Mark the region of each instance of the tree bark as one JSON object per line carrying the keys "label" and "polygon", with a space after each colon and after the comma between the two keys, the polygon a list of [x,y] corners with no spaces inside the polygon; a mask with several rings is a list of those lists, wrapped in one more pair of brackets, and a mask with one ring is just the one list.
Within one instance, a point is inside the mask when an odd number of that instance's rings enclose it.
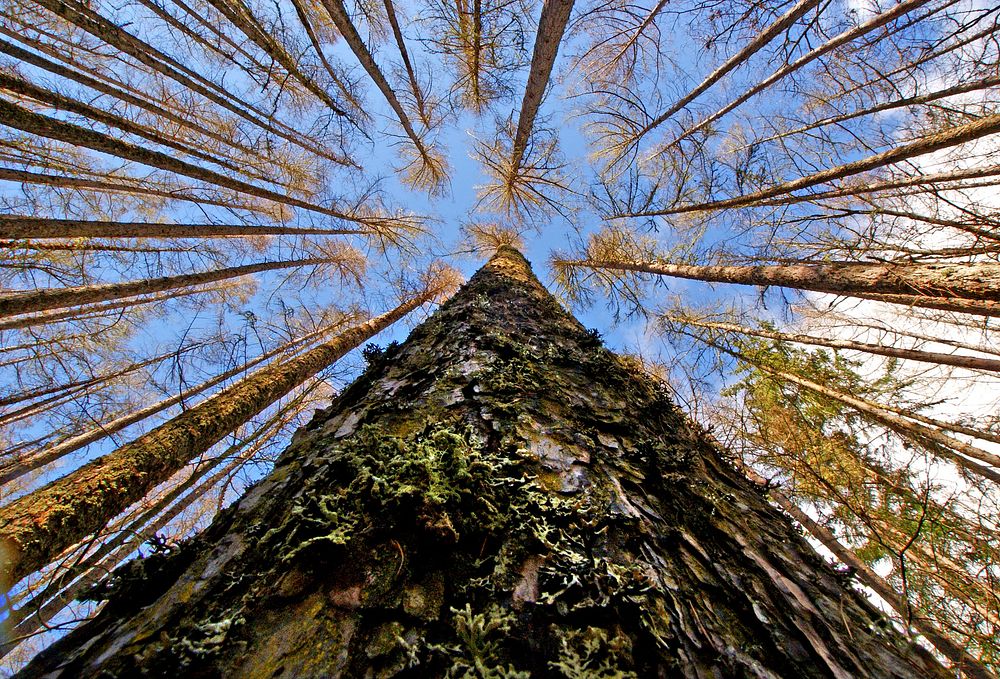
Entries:
{"label": "tree bark", "polygon": [[334,229],[301,227],[205,224],[173,224],[142,222],[122,222],[48,218],[10,215],[1,215],[0,220],[0,238],[7,239],[101,238],[189,238],[250,237],[285,235],[343,235],[362,234],[365,232],[355,229]]}
{"label": "tree bark", "polygon": [[312,266],[336,261],[328,258],[311,258],[307,259],[258,263],[201,272],[134,281],[59,288],[45,288],[29,291],[0,294],[0,317],[80,305],[204,284],[267,271],[293,267]]}
{"label": "tree bark", "polygon": [[557,267],[583,267],[592,269],[643,273],[715,283],[764,286],[774,286],[934,308],[956,302],[956,310],[971,313],[993,312],[1000,297],[1000,264],[989,262],[961,263],[918,263],[892,264],[853,262],[831,262],[783,265],[694,265],[641,261],[590,259],[573,260],[559,259],[554,262]]}
{"label": "tree bark", "polygon": [[437,295],[441,290],[429,288],[381,315],[350,328],[333,339],[289,360],[265,367],[127,444],[32,493],[0,508],[0,534],[7,559],[0,577],[6,581],[15,582],[50,563],[65,549],[94,532],[180,469],[189,461],[312,376],[341,358],[346,353]]}
{"label": "tree bark", "polygon": [[80,126],[35,113],[0,98],[0,122],[7,126],[26,132],[90,149],[228,189],[243,194],[369,226],[373,226],[373,220],[353,215],[250,184],[192,164],[157,151],[141,147]]}
{"label": "tree bark", "polygon": [[511,149],[511,176],[507,178],[508,183],[513,183],[522,163],[534,125],[535,120],[550,78],[552,70],[575,0],[544,0],[535,39],[531,64]]}
{"label": "tree bark", "polygon": [[669,401],[668,392],[606,350],[545,291],[517,252],[504,247],[465,288],[400,346],[390,350],[297,435],[272,472],[199,536],[168,555],[145,559],[119,571],[98,596],[112,598],[95,620],[68,634],[23,670],[22,677],[181,672],[191,676],[642,676],[947,677],[931,656],[902,638],[855,590],[815,555],[792,526]]}

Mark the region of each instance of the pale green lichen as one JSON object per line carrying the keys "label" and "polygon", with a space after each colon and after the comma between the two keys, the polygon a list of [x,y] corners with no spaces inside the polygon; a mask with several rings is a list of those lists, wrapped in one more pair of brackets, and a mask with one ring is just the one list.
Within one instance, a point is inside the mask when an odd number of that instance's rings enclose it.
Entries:
{"label": "pale green lichen", "polygon": [[504,664],[501,658],[503,644],[515,618],[508,610],[492,604],[485,613],[474,613],[469,603],[462,609],[452,608],[455,634],[459,643],[446,645],[431,645],[429,649],[446,657],[452,663],[445,675],[446,679],[530,679],[530,672],[516,670],[511,664]]}
{"label": "pale green lichen", "polygon": [[637,679],[637,675],[631,671],[621,669],[620,665],[629,661],[631,643],[628,637],[618,631],[610,637],[606,629],[588,627],[584,630],[568,630],[560,633],[560,652],[558,661],[549,661],[549,666],[569,679]]}

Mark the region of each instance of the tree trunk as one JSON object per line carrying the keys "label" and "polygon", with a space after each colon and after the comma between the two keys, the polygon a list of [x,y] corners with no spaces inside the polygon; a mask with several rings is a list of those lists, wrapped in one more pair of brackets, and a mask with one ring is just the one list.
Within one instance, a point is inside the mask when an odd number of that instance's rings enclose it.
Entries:
{"label": "tree trunk", "polygon": [[911,609],[909,602],[836,537],[827,527],[816,522],[790,499],[775,488],[767,488],[767,482],[750,468],[741,465],[741,469],[756,483],[763,486],[769,497],[792,517],[811,535],[833,553],[840,562],[853,570],[858,580],[873,591],[882,599],[911,627],[926,638],[935,648],[953,663],[953,667],[961,669],[963,675],[976,679],[995,679],[976,659],[970,656],[963,648],[948,637],[929,619]]}
{"label": "tree trunk", "polygon": [[715,283],[780,287],[894,302],[903,297],[898,303],[911,303],[916,306],[926,306],[922,300],[968,300],[977,305],[1000,301],[1000,264],[991,262],[922,264],[918,263],[891,264],[858,262],[824,262],[781,265],[693,265],[643,261],[584,259],[580,260],[555,260],[556,267],[582,267],[594,269],[643,273]]}
{"label": "tree trunk", "polygon": [[238,376],[273,358],[300,348],[303,344],[328,334],[339,327],[339,323],[290,341],[237,366],[166,398],[123,414],[110,420],[97,423],[88,430],[61,440],[47,447],[5,460],[0,465],[0,484],[8,483],[65,456],[121,431],[132,425],[152,417],[178,404],[185,406],[188,401],[214,387]]}
{"label": "tree trunk", "polygon": [[[21,329],[38,325],[44,325],[61,321],[83,321],[107,318],[114,322],[126,315],[129,308],[200,294],[206,294],[223,290],[223,286],[212,286],[178,291],[174,290],[163,294],[122,301],[115,301],[20,317],[0,321],[0,330]],[[37,341],[30,346],[39,346]],[[73,339],[81,336],[76,334]]]}
{"label": "tree trunk", "polygon": [[0,98],[0,122],[9,127],[40,136],[68,143],[184,176],[250,196],[370,226],[378,222],[296,198],[245,182],[192,164],[160,152],[135,145],[87,128],[35,113]]}
{"label": "tree trunk", "polygon": [[724,676],[850,677],[946,677],[927,652],[905,641],[848,582],[824,564],[783,517],[669,401],[667,390],[604,349],[544,291],[519,253],[505,247],[466,287],[400,346],[390,350],[295,437],[273,471],[199,536],[165,556],[146,558],[120,570],[97,596],[112,598],[96,619],[61,639],[26,668],[21,676],[85,676],[150,672],[199,676],[719,677]]}
{"label": "tree trunk", "polygon": [[[665,111],[654,119],[636,134],[636,142],[643,136],[667,120],[690,103],[729,73],[741,65],[778,36],[786,32],[806,13],[821,4],[821,0],[800,0],[793,7],[771,24],[759,32],[750,42],[708,75],[695,87]],[[634,42],[634,37],[629,43]]]}
{"label": "tree trunk", "polygon": [[[777,379],[795,384],[850,407],[905,438],[922,444],[936,455],[952,462],[961,470],[1000,484],[1000,456],[972,445],[948,435],[939,430],[908,419],[914,415],[899,416],[898,412],[836,390],[792,373],[778,370],[750,358],[743,354],[726,348],[708,339],[701,339],[707,344]],[[983,461],[984,465],[973,460]]]}
{"label": "tree trunk", "polygon": [[[0,168],[0,180],[28,184],[36,184],[54,187],[60,189],[86,190],[98,192],[156,196],[164,199],[186,201],[198,204],[213,205],[229,209],[239,209],[257,212],[272,213],[273,209],[241,203],[233,200],[226,201],[194,195],[185,191],[195,187],[183,187],[184,190],[173,190],[159,189],[134,183],[75,177]],[[114,179],[134,179],[115,175]]]}
{"label": "tree trunk", "polygon": [[41,288],[33,291],[13,292],[0,294],[0,317],[81,305],[193,286],[235,278],[261,272],[286,268],[318,265],[335,261],[328,258],[310,258],[306,259],[258,263],[188,274],[182,274],[141,280],[60,288]]}
{"label": "tree trunk", "polygon": [[93,238],[212,238],[222,236],[251,237],[285,235],[340,235],[363,234],[361,230],[274,226],[200,224],[175,224],[140,222],[124,222],[63,219],[8,215],[0,215],[0,238],[15,239]]}
{"label": "tree trunk", "polygon": [[114,529],[114,535],[97,549],[60,570],[46,583],[45,588],[11,610],[3,624],[9,630],[6,641],[0,645],[0,658],[16,648],[17,640],[35,632],[79,596],[86,592],[145,542],[158,534],[193,503],[201,498],[227,476],[247,462],[301,407],[301,398],[297,396],[257,430],[231,446],[213,459],[201,462],[192,471],[190,475],[142,511],[138,517],[132,517]]}
{"label": "tree trunk", "polygon": [[892,21],[915,9],[927,4],[929,0],[903,0],[889,9],[873,17],[867,21],[853,28],[849,28],[826,42],[814,48],[791,63],[780,68],[767,77],[756,81],[753,86],[732,102],[692,126],[687,128],[667,145],[657,150],[662,152],[677,145],[681,141],[697,131],[704,128],[738,107],[757,94],[815,60],[871,32],[881,28]]}
{"label": "tree trunk", "polygon": [[[619,215],[633,217],[663,216],[695,212],[737,208],[760,204],[767,205],[768,199],[895,164],[909,159],[973,141],[1000,132],[1000,114],[984,116],[974,121],[936,132],[865,158],[820,171],[792,180],[776,184],[755,192],[716,201],[680,206],[662,210],[655,210]],[[996,175],[996,165],[985,168],[972,168],[968,170],[958,170],[929,177],[908,177],[905,181],[915,184],[937,181],[948,181],[952,175],[957,179],[973,177]],[[779,200],[781,204],[820,197],[831,197],[827,194],[816,194],[805,197],[793,197],[787,200]],[[828,192],[832,195],[843,195],[841,189]]]}
{"label": "tree trunk", "polygon": [[964,368],[970,370],[982,370],[1000,373],[1000,359],[996,359],[952,353],[933,352],[850,340],[774,331],[763,328],[753,328],[731,323],[712,322],[681,316],[666,315],[665,320],[703,328],[719,330],[795,343],[858,351],[895,358]]}
{"label": "tree trunk", "polygon": [[383,4],[386,11],[386,16],[390,25],[409,83],[418,115],[426,130],[431,128],[431,120],[426,104],[424,95],[416,77],[416,73],[409,55],[392,0],[383,0]]}
{"label": "tree trunk", "polygon": [[126,31],[78,0],[35,0],[36,3],[63,19],[130,56],[151,69],[173,80],[182,86],[195,92],[212,102],[263,129],[320,156],[337,162],[341,160],[287,125],[278,121],[259,108],[238,98],[235,94],[206,78]]}
{"label": "tree trunk", "polygon": [[513,183],[520,170],[537,114],[549,81],[554,63],[574,4],[574,0],[544,0],[535,39],[531,64],[516,128],[512,144],[509,183]]}
{"label": "tree trunk", "polygon": [[928,103],[941,99],[984,89],[989,89],[1000,85],[1000,77],[992,76],[983,79],[959,83],[953,86],[921,94],[888,101],[883,101],[869,107],[857,109],[846,113],[827,117],[793,129],[780,132],[762,139],[756,140],[752,144],[762,144],[806,132],[815,129],[844,122],[863,116],[871,116],[886,111]]}
{"label": "tree trunk", "polygon": [[437,295],[441,289],[429,287],[388,312],[352,327],[330,340],[292,359],[267,366],[120,448],[95,460],[0,509],[0,534],[6,558],[0,578],[14,582],[52,562],[64,550],[102,527],[131,504],[141,499],[158,484],[167,480],[187,462],[205,451],[252,417],[368,339]]}

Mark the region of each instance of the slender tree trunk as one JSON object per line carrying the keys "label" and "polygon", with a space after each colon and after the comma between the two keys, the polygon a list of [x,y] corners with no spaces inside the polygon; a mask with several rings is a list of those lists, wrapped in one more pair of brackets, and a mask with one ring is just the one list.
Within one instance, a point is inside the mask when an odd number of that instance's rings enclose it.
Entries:
{"label": "slender tree trunk", "polygon": [[295,358],[262,368],[238,383],[225,389],[133,441],[0,509],[0,530],[8,560],[2,575],[5,580],[15,582],[50,563],[65,549],[96,531],[200,454],[258,413],[357,346],[437,295],[441,289],[432,287],[407,300],[392,310],[351,328],[329,341]]}
{"label": "slender tree trunk", "polygon": [[854,553],[849,549],[826,527],[814,521],[791,500],[777,489],[768,486],[765,480],[748,467],[740,465],[741,470],[754,482],[765,487],[767,495],[805,529],[811,535],[833,553],[839,561],[853,570],[855,577],[864,585],[872,590],[894,610],[906,624],[922,635],[944,656],[953,663],[952,669],[971,679],[994,679],[993,675],[956,643],[940,631],[932,621],[918,614],[914,616],[909,604],[901,595]]}
{"label": "slender tree trunk", "polygon": [[278,122],[264,112],[246,102],[236,99],[234,95],[119,27],[77,0],[33,0],[38,4],[56,15],[113,46],[155,71],[160,73],[236,115],[267,131],[322,157],[338,162],[343,160],[313,143],[288,126]]}
{"label": "slender tree trunk", "polygon": [[975,303],[1000,301],[1000,264],[989,262],[961,263],[922,263],[890,264],[855,262],[830,262],[803,264],[750,266],[740,265],[692,265],[642,261],[586,259],[582,260],[556,260],[555,265],[560,268],[584,267],[596,270],[625,271],[718,283],[781,287],[855,297],[877,297],[886,301],[898,298],[912,299],[915,305],[924,306],[922,299],[969,300]]}
{"label": "slender tree trunk", "polygon": [[949,676],[930,655],[901,637],[851,585],[818,558],[792,526],[673,406],[663,385],[656,385],[605,350],[546,293],[518,253],[504,248],[466,287],[399,347],[387,353],[297,436],[271,473],[197,538],[171,553],[119,570],[109,601],[95,620],[68,634],[26,668],[23,677],[180,672],[193,676],[488,676],[746,676],[916,678]]}
{"label": "slender tree trunk", "polygon": [[393,88],[388,82],[354,25],[342,0],[321,0],[337,29],[353,53],[396,115],[401,125],[425,164],[429,166],[434,165],[434,160],[413,127]]}
{"label": "slender tree trunk", "polygon": [[787,32],[803,15],[822,4],[822,0],[799,0],[793,7],[767,27],[762,30],[744,47],[708,75],[694,88],[637,133],[635,141],[660,125],[697,98],[729,73],[741,65],[781,34]]}
{"label": "slender tree trunk", "polygon": [[256,212],[266,212],[270,210],[261,207],[229,201],[200,197],[181,190],[175,191],[154,188],[132,183],[102,179],[93,179],[0,168],[0,180],[28,184],[36,184],[50,186],[61,189],[86,190],[99,192],[122,193],[160,197],[165,199],[186,201],[198,204],[211,205],[231,209],[241,209]]}
{"label": "slender tree trunk", "polygon": [[77,125],[34,113],[0,98],[0,120],[4,125],[26,132],[76,145],[159,169],[168,171],[251,196],[361,224],[371,225],[371,220],[326,207],[244,182],[172,157],[160,152],[144,148]]}
{"label": "slender tree trunk", "polygon": [[0,484],[12,481],[32,471],[116,433],[131,425],[142,421],[178,404],[184,404],[190,399],[271,359],[296,349],[303,344],[334,331],[341,326],[339,322],[291,341],[258,356],[244,364],[235,367],[167,398],[130,412],[107,422],[103,422],[84,433],[73,436],[41,450],[20,457],[0,466]]}
{"label": "slender tree trunk", "polygon": [[424,96],[417,79],[416,74],[409,55],[402,32],[400,29],[395,9],[392,0],[382,0],[386,13],[404,68],[406,72],[419,116],[425,128],[430,129],[431,123]]}
{"label": "slender tree trunk", "polygon": [[[891,165],[923,155],[969,142],[1000,132],[1000,114],[994,114],[932,134],[857,161],[850,162],[789,181],[777,184],[755,192],[727,199],[665,209],[624,214],[616,216],[639,217],[661,216],[744,207],[752,205],[768,205],[767,200],[821,184]],[[962,178],[996,175],[997,165],[987,168],[974,168],[967,171],[956,171],[932,177],[908,177],[905,181],[916,184],[946,181],[948,176]],[[836,193],[820,194],[782,199],[779,204],[844,195],[839,188]],[[857,192],[871,191],[858,187]],[[898,183],[891,188],[903,185]]]}
{"label": "slender tree trunk", "polygon": [[18,95],[44,104],[56,111],[61,110],[83,116],[92,120],[117,129],[126,134],[131,134],[190,156],[219,166],[233,172],[244,173],[245,166],[171,138],[163,132],[135,122],[50,90],[35,85],[23,79],[0,73],[0,88]]}
{"label": "slender tree trunk", "polygon": [[304,228],[299,227],[207,224],[172,224],[141,222],[122,222],[69,219],[57,219],[3,214],[0,218],[0,238],[9,239],[99,238],[193,238],[246,237],[293,235],[341,235],[364,234],[361,230],[349,229]]}
{"label": "slender tree trunk", "polygon": [[863,293],[850,295],[858,298],[915,308],[921,308],[992,317],[1000,317],[1000,303],[989,300],[971,300],[966,298],[950,297],[929,297],[925,295],[903,295]]}
{"label": "slender tree trunk", "polygon": [[[229,447],[210,463],[200,465],[182,482],[158,499],[138,517],[78,563],[70,565],[56,575],[43,590],[10,612],[3,624],[7,631],[6,642],[0,646],[0,658],[15,649],[20,640],[36,632],[79,596],[99,582],[141,544],[156,535],[194,502],[252,457],[281,426],[294,406],[289,404],[251,435]],[[206,476],[218,466],[222,467],[205,480]]]}
{"label": "slender tree trunk", "polygon": [[[129,104],[205,137],[219,144],[223,147],[233,146],[243,153],[248,154],[264,159],[257,150],[243,144],[231,136],[227,138],[204,126],[189,112],[185,115],[180,115],[163,106],[158,102],[152,102],[134,92],[128,91],[121,87],[117,87],[73,68],[63,66],[6,41],[0,40],[0,52],[19,60]],[[45,46],[38,46],[39,50]]]}
{"label": "slender tree trunk", "polygon": [[241,66],[246,74],[257,83],[263,85],[258,75],[238,62],[234,56],[238,55],[249,62],[253,67],[267,74],[274,69],[263,63],[240,43],[230,38],[222,28],[222,21],[217,25],[204,15],[208,13],[197,12],[181,0],[174,0],[173,4],[179,8],[219,42],[214,43],[169,12],[162,6],[153,0],[139,0],[140,4],[152,11],[170,26],[205,49],[229,60],[234,64]]}
{"label": "slender tree trunk", "polygon": [[29,291],[0,294],[0,317],[81,305],[205,284],[266,271],[323,264],[338,261],[330,258],[310,258],[306,259],[266,262],[212,270],[196,273],[117,283],[98,284],[63,288],[45,288]]}
{"label": "slender tree trunk", "polygon": [[66,383],[52,386],[35,388],[25,392],[23,391],[0,399],[0,407],[9,405],[37,398],[61,391],[67,391],[78,388],[90,388],[108,382],[146,367],[160,363],[167,359],[177,357],[184,352],[192,350],[196,345],[190,345],[138,362],[134,362],[115,371],[99,374],[85,380],[76,380]]}
{"label": "slender tree trunk", "polygon": [[[1000,165],[988,165],[960,170],[953,170],[937,173],[920,174],[875,181],[865,177],[855,177],[853,181],[845,182],[836,188],[797,195],[785,194],[759,201],[755,200],[745,206],[779,206],[841,198],[865,197],[869,194],[908,189],[892,195],[891,198],[904,198],[908,196],[932,193],[936,194],[942,190],[974,189],[976,184],[959,184],[974,179],[993,178],[1000,174]],[[992,186],[997,182],[991,181],[985,185]]]}
{"label": "slender tree trunk", "polygon": [[328,75],[357,113],[365,119],[369,116],[364,112],[362,104],[348,85],[344,82],[344,78],[333,66],[327,58],[314,28],[308,12],[303,4],[302,0],[291,0],[301,24],[309,39],[314,51],[322,64]]}
{"label": "slender tree trunk", "polygon": [[[202,287],[189,290],[175,290],[165,294],[113,302],[73,308],[52,312],[38,314],[6,320],[0,320],[0,330],[19,329],[63,321],[82,321],[98,319],[106,317],[117,319],[124,314],[124,310],[138,306],[166,301],[197,294],[204,294],[221,291],[222,287]],[[118,314],[109,314],[109,312],[118,312]]]}
{"label": "slender tree trunk", "polygon": [[824,118],[794,129],[778,133],[755,141],[754,144],[763,144],[831,125],[842,123],[859,117],[873,115],[891,110],[929,103],[944,98],[996,87],[1000,84],[1000,77],[995,76],[972,81],[960,83],[949,87],[922,94],[879,103],[872,106],[842,114]]}
{"label": "slender tree trunk", "polygon": [[926,351],[848,340],[820,337],[796,333],[786,333],[758,328],[752,328],[730,323],[712,322],[677,316],[665,316],[666,320],[702,328],[713,329],[796,343],[859,351],[877,355],[922,362],[953,366],[973,370],[983,370],[1000,373],[1000,360],[982,357]]}
{"label": "slender tree trunk", "polygon": [[[952,462],[962,470],[1000,484],[1000,456],[976,447],[929,427],[900,416],[876,404],[843,393],[795,374],[774,369],[735,351],[726,348],[709,340],[702,340],[710,345],[740,360],[777,379],[795,384],[850,407],[904,437],[924,444],[936,454]],[[986,466],[973,460],[979,460],[991,466]]]}
{"label": "slender tree trunk", "polygon": [[[819,58],[883,26],[915,9],[927,4],[930,0],[904,0],[891,8],[875,16],[858,26],[844,31],[828,41],[808,52],[791,63],[779,68],[766,78],[756,81],[754,85],[732,102],[685,130],[666,146],[661,148],[656,152],[662,152],[679,144],[683,139],[715,122],[753,97],[787,76]],[[955,0],[947,0],[944,6],[954,4]]]}
{"label": "slender tree trunk", "polygon": [[331,95],[317,83],[303,72],[296,62],[296,60],[268,31],[264,29],[248,7],[239,0],[207,0],[210,4],[224,16],[267,55],[282,66],[283,69],[331,110],[334,114],[350,119],[349,115]]}
{"label": "slender tree trunk", "polygon": [[521,167],[535,120],[550,78],[553,67],[575,0],[544,0],[535,39],[531,64],[511,149],[511,176],[506,179],[512,184]]}

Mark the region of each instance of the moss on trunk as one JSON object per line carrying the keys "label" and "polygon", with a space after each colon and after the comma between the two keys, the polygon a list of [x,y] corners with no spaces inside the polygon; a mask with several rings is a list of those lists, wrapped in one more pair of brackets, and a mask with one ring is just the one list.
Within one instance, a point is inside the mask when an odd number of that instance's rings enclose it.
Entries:
{"label": "moss on trunk", "polygon": [[391,347],[339,398],[298,433],[272,473],[220,516],[207,531],[170,554],[135,562],[114,575],[95,596],[111,599],[99,616],[38,657],[23,675],[105,676],[159,675],[259,677],[326,676],[373,677],[719,677],[911,677],[946,676],[927,654],[896,634],[843,576],[828,568],[779,512],[676,410],[663,387],[611,352],[564,311],[536,280],[520,254],[505,248],[402,345]]}

